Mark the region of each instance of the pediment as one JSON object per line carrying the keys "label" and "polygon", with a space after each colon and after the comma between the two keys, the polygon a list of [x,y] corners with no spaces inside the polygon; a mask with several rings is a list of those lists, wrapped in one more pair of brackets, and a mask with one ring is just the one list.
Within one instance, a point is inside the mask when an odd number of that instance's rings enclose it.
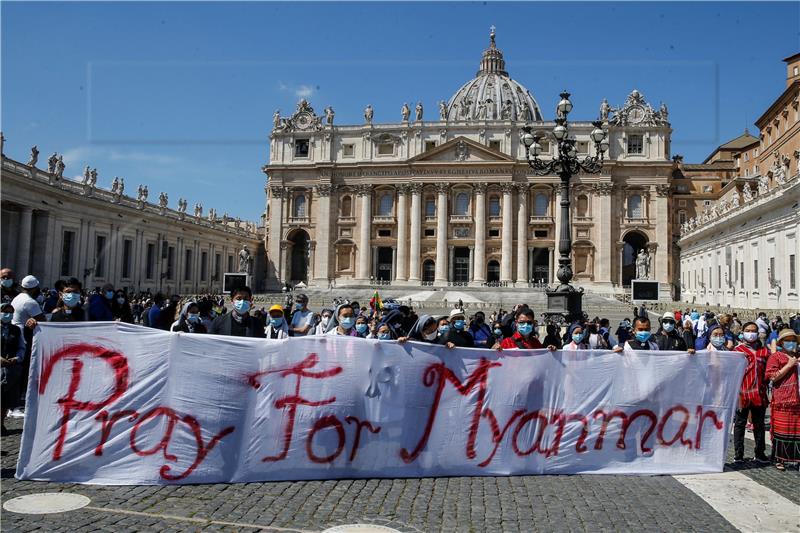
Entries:
{"label": "pediment", "polygon": [[467,138],[459,136],[440,146],[412,158],[409,162],[414,163],[420,163],[424,162],[439,163],[482,162],[514,162],[515,160],[511,157]]}

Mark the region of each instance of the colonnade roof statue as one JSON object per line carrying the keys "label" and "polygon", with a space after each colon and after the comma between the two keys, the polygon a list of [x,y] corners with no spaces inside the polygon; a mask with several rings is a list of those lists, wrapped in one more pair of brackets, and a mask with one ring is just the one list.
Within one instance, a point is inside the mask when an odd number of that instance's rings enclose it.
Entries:
{"label": "colonnade roof statue", "polygon": [[502,51],[496,47],[495,29],[492,25],[490,36],[490,46],[483,53],[476,77],[468,81],[452,96],[447,104],[446,117],[449,121],[470,120],[485,120],[506,119],[525,121],[542,121],[542,116],[539,106],[527,88],[511,78],[506,70]]}

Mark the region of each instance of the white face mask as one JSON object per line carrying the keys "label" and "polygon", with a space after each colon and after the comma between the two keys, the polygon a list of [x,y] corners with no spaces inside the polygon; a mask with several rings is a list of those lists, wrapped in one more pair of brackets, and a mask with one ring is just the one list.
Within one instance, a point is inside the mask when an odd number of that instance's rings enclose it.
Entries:
{"label": "white face mask", "polygon": [[330,320],[330,317],[328,316],[322,316],[321,319],[321,323],[323,326],[327,326]]}
{"label": "white face mask", "polygon": [[436,339],[438,333],[437,330],[434,330],[434,331],[428,334],[423,334],[423,338],[428,341],[432,341],[432,340]]}

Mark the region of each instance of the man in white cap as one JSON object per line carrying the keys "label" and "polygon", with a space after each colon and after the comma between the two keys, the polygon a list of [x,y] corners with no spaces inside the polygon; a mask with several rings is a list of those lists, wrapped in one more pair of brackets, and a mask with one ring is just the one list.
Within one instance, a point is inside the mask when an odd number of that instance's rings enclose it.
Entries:
{"label": "man in white cap", "polygon": [[46,321],[46,318],[36,298],[40,293],[40,285],[38,279],[31,275],[24,277],[20,283],[21,292],[13,299],[12,304],[14,308],[13,324],[28,330],[33,330],[36,326],[38,321]]}
{"label": "man in white cap", "polygon": [[437,342],[450,348],[455,347],[474,347],[474,338],[467,330],[467,326],[464,313],[461,309],[455,308],[450,312],[449,316],[450,328],[445,334],[440,336]]}
{"label": "man in white cap", "polygon": [[665,312],[660,320],[660,328],[652,339],[658,346],[658,350],[675,351],[686,351],[691,354],[695,353],[694,346],[688,347],[683,337],[678,331],[676,327],[676,321],[673,313],[669,312]]}

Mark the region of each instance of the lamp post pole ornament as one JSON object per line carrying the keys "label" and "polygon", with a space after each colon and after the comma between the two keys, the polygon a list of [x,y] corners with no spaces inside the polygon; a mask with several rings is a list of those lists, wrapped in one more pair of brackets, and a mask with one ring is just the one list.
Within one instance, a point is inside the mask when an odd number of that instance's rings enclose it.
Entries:
{"label": "lamp post pole ornament", "polygon": [[530,126],[523,127],[523,142],[527,148],[526,153],[527,162],[537,175],[558,174],[561,180],[560,192],[561,222],[559,241],[559,266],[556,275],[560,283],[556,288],[547,292],[548,300],[548,309],[546,314],[549,319],[569,322],[579,319],[582,315],[582,301],[583,288],[577,289],[570,284],[573,274],[571,255],[572,247],[570,216],[570,183],[572,176],[580,172],[597,174],[602,171],[605,152],[608,150],[607,134],[601,121],[592,122],[594,128],[590,135],[596,147],[595,156],[588,155],[582,160],[578,158],[575,138],[570,137],[567,117],[573,108],[569,92],[562,92],[556,111],[556,125],[550,133],[557,143],[557,153],[551,160],[545,161],[539,158],[543,151],[540,134],[534,134]]}

